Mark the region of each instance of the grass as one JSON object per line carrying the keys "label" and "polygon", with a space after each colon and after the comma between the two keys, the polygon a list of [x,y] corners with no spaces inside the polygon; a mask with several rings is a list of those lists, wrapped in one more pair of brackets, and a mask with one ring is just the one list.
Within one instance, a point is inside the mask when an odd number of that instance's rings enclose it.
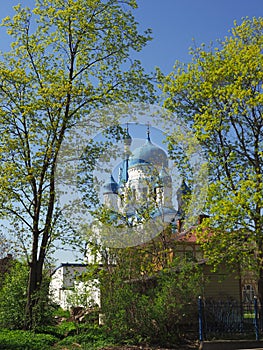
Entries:
{"label": "grass", "polygon": [[12,330],[0,329],[0,349],[31,350],[49,350],[54,349],[73,350],[77,349],[86,350],[98,350],[102,348],[113,344],[113,340],[104,329],[98,326],[90,325],[89,326],[85,325],[78,326],[72,322],[62,322],[60,325],[52,327],[47,327],[40,329],[41,333],[37,333],[28,331],[16,330]]}

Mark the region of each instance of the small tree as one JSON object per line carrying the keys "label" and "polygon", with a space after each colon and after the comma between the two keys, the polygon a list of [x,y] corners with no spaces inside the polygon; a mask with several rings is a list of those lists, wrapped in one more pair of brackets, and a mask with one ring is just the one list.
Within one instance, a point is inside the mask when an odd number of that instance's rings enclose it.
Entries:
{"label": "small tree", "polygon": [[6,276],[2,287],[0,293],[0,324],[2,328],[17,329],[23,327],[24,323],[25,312],[26,298],[26,291],[28,279],[28,268],[24,265],[20,263],[14,263],[10,271]]}

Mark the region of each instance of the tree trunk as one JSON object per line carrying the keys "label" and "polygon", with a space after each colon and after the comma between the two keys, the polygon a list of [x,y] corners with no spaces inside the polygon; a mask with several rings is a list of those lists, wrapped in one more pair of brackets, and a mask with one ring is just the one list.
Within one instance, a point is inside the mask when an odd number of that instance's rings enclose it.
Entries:
{"label": "tree trunk", "polygon": [[35,226],[35,231],[33,236],[32,253],[31,260],[29,263],[29,275],[27,291],[27,300],[25,312],[25,316],[24,329],[30,330],[34,328],[34,312],[38,303],[39,299],[39,291],[41,290],[43,271],[43,265],[44,259],[42,262],[38,257],[39,233],[37,226],[37,220]]}
{"label": "tree trunk", "polygon": [[42,271],[41,263],[38,261],[32,261],[30,265],[29,278],[28,282],[27,295],[27,301],[25,313],[25,319],[24,328],[27,330],[32,330],[34,327],[34,310],[36,307],[39,301],[39,293],[41,289],[43,272]]}

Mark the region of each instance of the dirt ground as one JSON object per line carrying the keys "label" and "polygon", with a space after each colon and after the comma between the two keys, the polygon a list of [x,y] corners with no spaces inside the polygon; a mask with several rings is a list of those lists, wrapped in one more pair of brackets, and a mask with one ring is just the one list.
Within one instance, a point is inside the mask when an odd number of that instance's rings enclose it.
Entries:
{"label": "dirt ground", "polygon": [[198,345],[197,342],[195,343],[178,345],[177,347],[169,348],[154,347],[140,346],[124,346],[110,347],[106,347],[100,350],[194,350],[198,349]]}

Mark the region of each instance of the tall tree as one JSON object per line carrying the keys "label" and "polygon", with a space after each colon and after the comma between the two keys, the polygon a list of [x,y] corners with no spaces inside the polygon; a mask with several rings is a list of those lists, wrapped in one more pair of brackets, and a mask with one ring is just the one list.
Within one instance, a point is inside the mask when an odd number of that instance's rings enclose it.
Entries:
{"label": "tall tree", "polygon": [[176,63],[173,71],[166,77],[160,75],[163,90],[166,95],[165,106],[179,115],[193,128],[206,153],[210,166],[210,181],[207,202],[207,211],[210,217],[204,221],[204,226],[210,226],[213,230],[205,231],[200,238],[205,254],[215,266],[224,261],[233,268],[237,263],[244,269],[252,268],[258,280],[258,295],[263,306],[263,197],[262,193],[263,159],[262,147],[263,143],[263,123],[262,108],[263,96],[262,92],[263,74],[263,18],[245,19],[239,25],[235,23],[230,35],[222,41],[218,41],[218,47],[208,47],[202,46],[192,51],[192,61],[187,65]]}
{"label": "tall tree", "polygon": [[[145,31],[142,35],[138,33],[137,26],[132,12],[136,5],[135,0],[36,0],[35,7],[31,10],[18,5],[14,7],[15,14],[12,18],[6,17],[2,23],[13,40],[10,51],[4,54],[0,63],[0,131],[1,135],[0,148],[1,152],[0,185],[1,190],[0,209],[3,216],[9,219],[9,225],[20,239],[27,254],[27,258],[30,269],[27,298],[26,319],[25,328],[31,328],[34,306],[38,303],[37,293],[41,288],[44,262],[52,240],[57,236],[55,229],[57,214],[54,177],[56,162],[62,142],[71,126],[95,108],[118,101],[130,101],[151,100],[153,90],[152,86],[138,61],[133,61],[129,58],[131,50],[140,51],[150,38],[150,31]],[[90,120],[90,128],[95,120]]]}

